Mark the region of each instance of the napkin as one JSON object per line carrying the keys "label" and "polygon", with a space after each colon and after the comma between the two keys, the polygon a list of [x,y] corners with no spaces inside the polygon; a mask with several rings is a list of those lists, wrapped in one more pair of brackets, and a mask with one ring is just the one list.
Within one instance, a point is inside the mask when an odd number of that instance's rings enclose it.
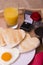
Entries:
{"label": "napkin", "polygon": [[43,65],[43,52],[38,52],[40,53],[37,53],[31,63],[27,65]]}

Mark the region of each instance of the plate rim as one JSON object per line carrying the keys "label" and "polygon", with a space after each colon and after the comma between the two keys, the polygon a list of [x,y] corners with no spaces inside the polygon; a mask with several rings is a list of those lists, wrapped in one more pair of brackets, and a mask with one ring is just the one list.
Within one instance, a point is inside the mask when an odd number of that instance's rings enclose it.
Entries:
{"label": "plate rim", "polygon": [[[36,49],[33,49],[35,50],[31,50],[34,51],[34,55],[33,58],[32,57],[28,64],[30,64],[33,59],[35,55],[36,51]],[[31,52],[31,51],[30,51],[30,52]]]}
{"label": "plate rim", "polygon": [[[29,53],[34,52],[32,58],[28,61],[30,62],[26,63],[26,65],[30,64],[34,57],[36,52],[36,49],[33,50],[29,52],[26,53]],[[17,65],[19,64],[16,64],[18,61],[15,62],[11,65],[15,65],[13,64]],[[22,55],[21,53],[20,55]],[[20,57],[19,56],[19,58],[20,58]],[[22,63],[22,65],[23,65],[23,64]]]}

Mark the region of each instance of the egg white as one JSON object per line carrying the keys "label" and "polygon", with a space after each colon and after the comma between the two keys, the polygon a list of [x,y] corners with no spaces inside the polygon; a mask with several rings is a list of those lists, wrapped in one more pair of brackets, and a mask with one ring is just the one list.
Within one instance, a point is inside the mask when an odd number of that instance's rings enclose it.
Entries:
{"label": "egg white", "polygon": [[[4,48],[0,48],[0,65],[10,65],[11,64],[18,58],[19,54],[19,50],[16,48],[10,49]],[[12,56],[11,60],[7,61],[7,62],[2,59],[1,57],[3,53],[5,53],[6,52],[11,53]]]}

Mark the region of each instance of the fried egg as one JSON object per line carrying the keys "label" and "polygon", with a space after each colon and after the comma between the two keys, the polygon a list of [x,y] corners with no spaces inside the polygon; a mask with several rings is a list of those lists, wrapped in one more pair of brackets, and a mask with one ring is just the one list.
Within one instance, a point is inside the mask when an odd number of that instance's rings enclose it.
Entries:
{"label": "fried egg", "polygon": [[0,50],[0,65],[9,65],[13,63],[15,61],[16,61],[19,55],[19,50],[17,48],[9,49],[1,47]]}

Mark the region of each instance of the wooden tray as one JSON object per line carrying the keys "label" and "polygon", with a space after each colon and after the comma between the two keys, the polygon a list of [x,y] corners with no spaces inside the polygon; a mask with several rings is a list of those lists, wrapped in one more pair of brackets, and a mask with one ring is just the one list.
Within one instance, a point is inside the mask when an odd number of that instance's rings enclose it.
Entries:
{"label": "wooden tray", "polygon": [[[24,13],[25,9],[20,9],[18,10],[19,12],[18,23],[18,27],[19,29],[24,20]],[[1,10],[0,13],[0,27],[7,28],[9,26],[6,25],[3,13],[3,10]],[[41,43],[40,45],[37,49],[37,52],[43,51],[43,45]],[[32,30],[32,31],[28,33],[32,36],[36,36],[34,32],[34,30]],[[33,10],[35,9],[31,10],[32,11],[38,11],[41,15],[41,11],[39,10]]]}

